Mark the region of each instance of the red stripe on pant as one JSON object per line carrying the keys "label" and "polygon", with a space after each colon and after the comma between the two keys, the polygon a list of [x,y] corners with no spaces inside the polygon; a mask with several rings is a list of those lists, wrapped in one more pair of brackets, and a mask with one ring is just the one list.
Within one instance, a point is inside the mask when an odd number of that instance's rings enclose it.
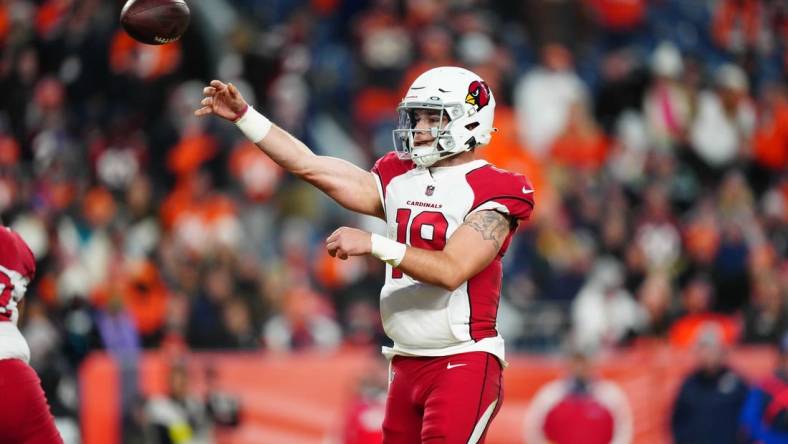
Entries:
{"label": "red stripe on pant", "polygon": [[497,357],[485,352],[473,352],[443,357],[394,357],[391,368],[392,375],[389,390],[383,427],[385,444],[443,443],[450,444],[483,443],[487,429],[502,405],[502,369]]}
{"label": "red stripe on pant", "polygon": [[32,368],[20,359],[2,359],[0,363],[0,402],[0,443],[29,444],[62,444],[63,442],[57,430],[38,376]]}

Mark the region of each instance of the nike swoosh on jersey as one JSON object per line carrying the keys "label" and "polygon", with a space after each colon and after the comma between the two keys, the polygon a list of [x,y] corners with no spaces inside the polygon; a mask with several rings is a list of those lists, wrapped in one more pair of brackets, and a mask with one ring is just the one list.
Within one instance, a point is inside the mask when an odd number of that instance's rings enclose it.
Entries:
{"label": "nike swoosh on jersey", "polygon": [[523,186],[522,191],[525,194],[529,194],[533,193],[533,189],[527,189],[524,187]]}
{"label": "nike swoosh on jersey", "polygon": [[455,364],[453,365],[450,363],[447,364],[447,369],[450,369],[458,367],[468,365],[465,363]]}

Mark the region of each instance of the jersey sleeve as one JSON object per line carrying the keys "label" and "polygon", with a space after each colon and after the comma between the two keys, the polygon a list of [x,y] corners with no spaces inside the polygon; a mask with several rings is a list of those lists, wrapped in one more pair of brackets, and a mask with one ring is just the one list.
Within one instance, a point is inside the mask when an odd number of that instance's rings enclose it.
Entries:
{"label": "jersey sleeve", "polygon": [[530,182],[524,175],[505,171],[489,165],[472,171],[467,174],[467,180],[474,193],[474,200],[467,215],[484,210],[494,210],[510,216],[519,222],[528,220],[534,207],[534,190]]}
{"label": "jersey sleeve", "polygon": [[395,152],[390,152],[377,160],[370,171],[376,176],[377,180],[378,193],[385,212],[385,201],[386,191],[389,184],[394,178],[414,168],[415,165],[409,161],[399,159]]}

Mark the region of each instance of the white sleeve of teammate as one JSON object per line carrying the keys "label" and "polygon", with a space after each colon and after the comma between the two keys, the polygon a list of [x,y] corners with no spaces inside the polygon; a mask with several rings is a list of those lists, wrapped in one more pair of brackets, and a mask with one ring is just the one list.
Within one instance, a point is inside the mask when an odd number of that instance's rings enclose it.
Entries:
{"label": "white sleeve of teammate", "polygon": [[525,442],[529,444],[547,444],[548,440],[544,434],[544,423],[546,418],[549,413],[563,398],[567,393],[565,381],[561,380],[556,380],[545,385],[536,393],[529,404],[526,414],[525,421]]}
{"label": "white sleeve of teammate", "polygon": [[609,409],[613,417],[614,423],[614,434],[610,444],[628,444],[632,442],[633,438],[633,421],[631,409],[627,398],[624,392],[615,383],[604,381],[600,381],[594,391],[596,398]]}

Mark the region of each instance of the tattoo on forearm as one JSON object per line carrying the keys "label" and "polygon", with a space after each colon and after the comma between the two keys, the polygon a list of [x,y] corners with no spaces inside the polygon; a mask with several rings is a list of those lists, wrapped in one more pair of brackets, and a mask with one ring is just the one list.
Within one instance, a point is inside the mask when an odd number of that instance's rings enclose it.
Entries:
{"label": "tattoo on forearm", "polygon": [[466,225],[480,233],[485,240],[493,240],[496,250],[499,250],[510,228],[510,222],[508,218],[499,212],[490,210],[476,212],[468,217],[464,223]]}

